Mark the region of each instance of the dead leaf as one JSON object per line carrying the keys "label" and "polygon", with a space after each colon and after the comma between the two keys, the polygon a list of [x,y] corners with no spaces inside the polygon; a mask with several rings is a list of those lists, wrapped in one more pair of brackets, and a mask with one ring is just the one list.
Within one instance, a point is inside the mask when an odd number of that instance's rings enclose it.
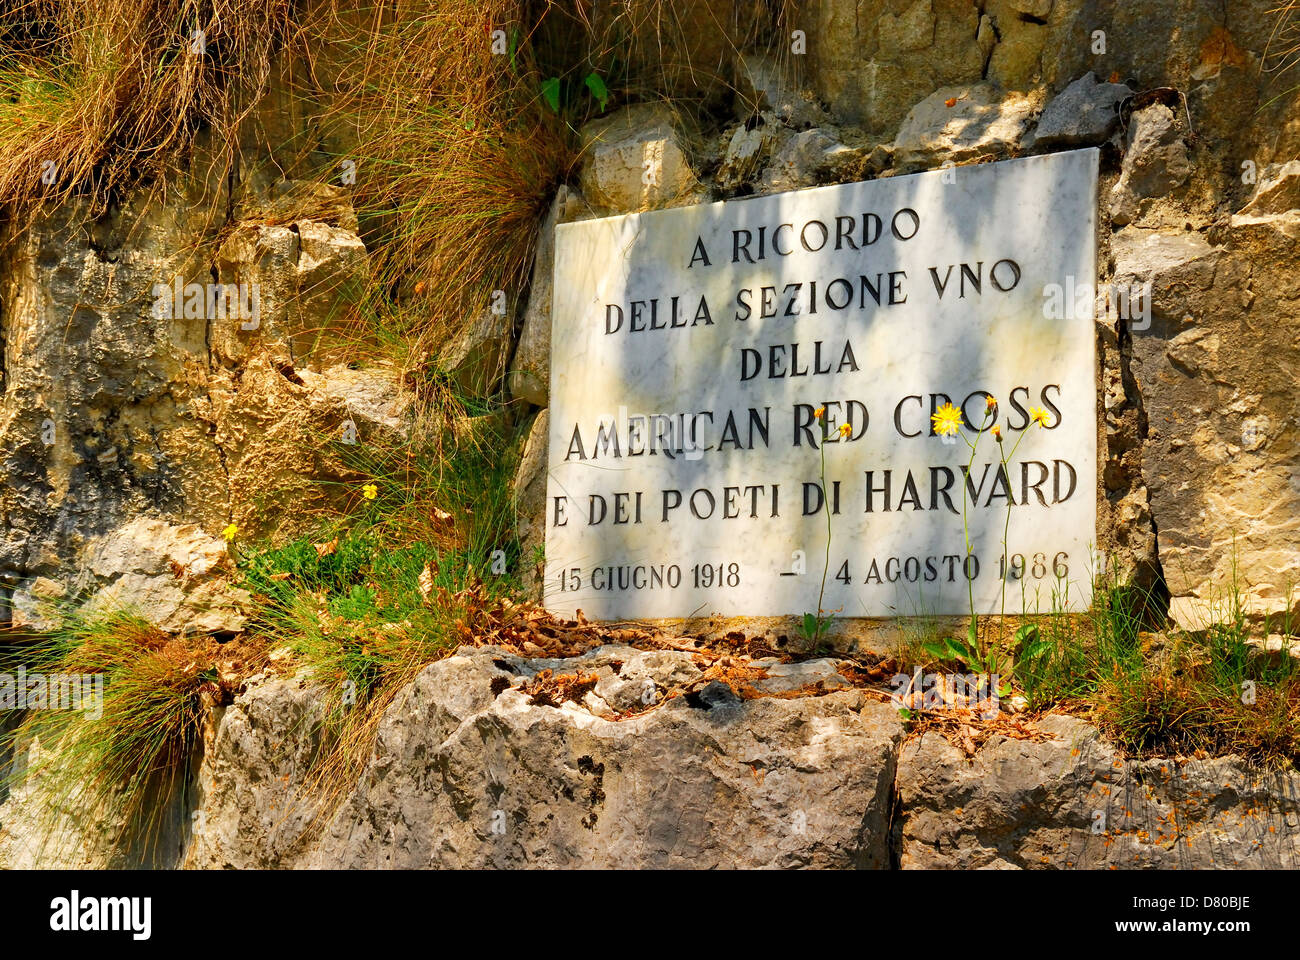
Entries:
{"label": "dead leaf", "polygon": [[330,541],[323,543],[312,543],[317,553],[318,558],[323,558],[336,552],[340,539],[336,536]]}
{"label": "dead leaf", "polygon": [[430,564],[426,564],[420,574],[418,580],[418,589],[421,597],[424,602],[429,602],[434,586],[434,580],[432,568]]}

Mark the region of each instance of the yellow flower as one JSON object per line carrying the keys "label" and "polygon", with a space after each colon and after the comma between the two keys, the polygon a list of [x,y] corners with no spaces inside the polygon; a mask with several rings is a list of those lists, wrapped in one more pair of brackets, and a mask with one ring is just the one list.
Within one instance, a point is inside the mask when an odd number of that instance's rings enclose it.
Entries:
{"label": "yellow flower", "polygon": [[237,536],[238,528],[235,523],[230,523],[222,532],[223,538],[228,542],[233,542]]}
{"label": "yellow flower", "polygon": [[845,437],[849,436],[852,428],[849,424],[845,423],[840,426],[839,429],[840,434]]}
{"label": "yellow flower", "polygon": [[964,425],[962,421],[960,411],[950,403],[946,403],[931,417],[935,433],[939,435],[955,435],[960,429]]}
{"label": "yellow flower", "polygon": [[997,406],[998,401],[994,397],[990,395],[986,395],[986,410],[990,411]]}
{"label": "yellow flower", "polygon": [[362,488],[363,497],[368,500],[374,500],[377,496],[377,485],[373,483],[367,483]]}
{"label": "yellow flower", "polygon": [[1029,412],[1031,421],[1045,427],[1049,427],[1049,415],[1046,409],[1039,407],[1031,407]]}
{"label": "yellow flower", "polygon": [[814,413],[815,418],[819,421],[823,420],[825,416],[826,410],[824,406],[823,406],[816,409]]}
{"label": "yellow flower", "polygon": [[992,434],[995,440],[999,443],[1003,442],[1002,430],[999,424],[992,427]]}

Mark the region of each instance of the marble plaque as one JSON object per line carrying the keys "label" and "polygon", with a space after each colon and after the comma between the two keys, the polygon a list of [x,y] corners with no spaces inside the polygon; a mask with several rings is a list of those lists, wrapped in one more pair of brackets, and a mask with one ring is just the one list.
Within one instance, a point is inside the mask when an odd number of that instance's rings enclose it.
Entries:
{"label": "marble plaque", "polygon": [[[824,610],[845,617],[967,613],[970,594],[979,612],[1087,607],[1095,552],[1097,392],[1093,311],[1098,151],[1091,149],[562,225],[556,228],[544,602],[557,613],[607,619],[724,615],[757,616],[814,613],[825,574]],[[937,433],[931,417],[951,402],[965,424],[956,435]]]}

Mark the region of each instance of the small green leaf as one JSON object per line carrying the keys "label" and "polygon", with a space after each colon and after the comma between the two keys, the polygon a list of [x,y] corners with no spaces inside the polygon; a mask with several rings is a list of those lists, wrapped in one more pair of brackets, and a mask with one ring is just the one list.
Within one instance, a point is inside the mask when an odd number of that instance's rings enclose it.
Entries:
{"label": "small green leaf", "polygon": [[1055,645],[1049,640],[1041,640],[1036,643],[1032,644],[1026,648],[1022,654],[1022,660],[1034,660],[1050,650]]}
{"label": "small green leaf", "polygon": [[921,644],[922,649],[928,654],[938,659],[943,660],[948,659],[951,655],[947,642],[943,640],[936,641],[926,641]]}
{"label": "small green leaf", "polygon": [[552,77],[543,81],[541,85],[541,93],[544,100],[551,108],[554,112],[558,113],[560,108],[560,79],[557,77]]}
{"label": "small green leaf", "polygon": [[803,616],[801,631],[806,639],[815,640],[820,631],[818,618],[813,613],[805,613]]}
{"label": "small green leaf", "polygon": [[1014,637],[1017,643],[1032,643],[1038,640],[1039,634],[1039,629],[1037,625],[1033,624],[1024,624],[1016,630]]}
{"label": "small green leaf", "polygon": [[969,662],[975,658],[975,651],[971,648],[963,644],[955,638],[947,638],[947,644],[952,656],[965,662]]}
{"label": "small green leaf", "polygon": [[602,113],[605,109],[609,98],[609,92],[607,87],[600,75],[597,72],[593,71],[585,77],[584,82],[588,89],[598,102]]}
{"label": "small green leaf", "polygon": [[900,708],[898,712],[901,718],[905,721],[909,721],[912,717],[912,711],[906,708]]}

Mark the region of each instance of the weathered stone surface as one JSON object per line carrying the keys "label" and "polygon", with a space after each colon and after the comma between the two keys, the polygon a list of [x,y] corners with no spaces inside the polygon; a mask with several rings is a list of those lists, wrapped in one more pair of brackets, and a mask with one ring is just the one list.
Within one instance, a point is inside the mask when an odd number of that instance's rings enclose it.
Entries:
{"label": "weathered stone surface", "polygon": [[849,0],[845,2],[820,3],[810,10],[809,55],[812,79],[818,93],[839,120],[858,123],[871,133],[892,133],[912,105],[944,85],[979,81],[988,56],[978,39],[980,13],[973,0],[891,0],[883,5],[877,0]]}
{"label": "weathered stone surface", "polygon": [[149,508],[186,513],[212,530],[223,513],[227,494],[220,457],[193,413],[205,400],[207,358],[204,321],[154,316],[152,286],[174,275],[196,276],[200,270],[180,238],[197,235],[206,219],[198,186],[193,193],[174,196],[171,203],[127,204],[116,219],[88,226],[84,207],[71,203],[51,212],[11,245],[0,271],[0,334],[4,342],[3,398],[0,402],[0,509],[0,574],[11,584],[41,576],[61,580],[71,574],[88,539],[107,532]]}
{"label": "weathered stone surface", "polygon": [[903,869],[1116,868],[1210,869],[1293,868],[1300,863],[1300,778],[1293,773],[1262,774],[1229,757],[1202,761],[1122,760],[1088,723],[1057,715],[1039,723],[1055,737],[1042,743],[994,737],[970,759],[941,736],[931,735],[908,741],[901,750],[898,777],[901,813],[895,828]]}
{"label": "weathered stone surface", "polygon": [[978,158],[999,159],[1017,150],[1042,102],[1041,92],[1027,95],[1002,92],[986,82],[968,85],[941,88],[914,106],[900,128],[894,146],[895,164],[904,170],[938,165],[942,161],[958,162]]}
{"label": "weathered stone surface", "polygon": [[[654,706],[656,691],[693,677],[698,670],[689,653],[641,651],[615,645],[569,661],[524,660],[489,649],[467,650],[427,668],[396,698],[382,721],[370,767],[317,844],[300,848],[301,809],[287,801],[307,753],[301,742],[286,752],[282,742],[311,715],[310,693],[286,688],[283,681],[250,690],[225,711],[203,765],[204,799],[188,864],[195,867],[304,866],[327,867],[880,867],[888,866],[887,835],[895,751],[902,730],[894,710],[853,690],[814,696],[741,700],[724,685]],[[543,669],[598,674],[596,705],[643,711],[623,720],[602,719],[585,706],[567,702],[558,707],[533,705],[517,686]]]}
{"label": "weathered stone surface", "polygon": [[[0,537],[0,584],[14,596],[0,604],[0,618],[31,617],[43,601],[76,598],[79,573],[92,593],[104,585],[92,561],[100,544],[142,516],[169,529],[196,524],[211,539],[234,518],[246,533],[306,523],[310,515],[293,508],[277,519],[264,513],[275,503],[303,507],[302,494],[324,505],[330,488],[312,481],[322,435],[335,435],[355,398],[362,435],[377,389],[387,392],[387,427],[398,422],[396,372],[381,372],[384,388],[357,386],[364,372],[323,374],[312,344],[349,303],[349,289],[366,270],[366,255],[348,201],[335,188],[287,186],[258,207],[260,220],[235,222],[220,249],[211,254],[202,246],[226,210],[225,179],[213,184],[183,181],[164,196],[139,195],[97,222],[76,202],[51,211],[11,245],[0,271],[0,340],[4,342],[3,399],[0,403],[0,511],[6,519]],[[225,629],[239,622],[222,613],[197,615],[197,583],[185,585],[186,604],[172,605],[174,572],[146,575],[166,554],[186,566],[186,550],[172,544],[152,557],[109,566],[125,604],[139,586],[141,604],[178,626],[194,612],[201,629]],[[169,311],[155,286],[216,281],[258,285],[257,317],[192,315],[182,302]],[[270,489],[279,480],[289,481],[295,492],[279,496]],[[275,226],[267,218],[293,215],[299,219]]]}
{"label": "weathered stone surface", "polygon": [[1134,112],[1131,118],[1121,175],[1111,192],[1110,211],[1112,222],[1118,225],[1129,224],[1138,217],[1141,202],[1148,198],[1162,196],[1184,183],[1192,170],[1186,146],[1172,110],[1163,104],[1157,103]]}
{"label": "weathered stone surface", "polygon": [[[995,868],[1294,868],[1300,860],[1300,776],[1262,773],[1231,757],[1207,760],[1125,759],[1086,722],[1063,715],[1037,721],[1043,742],[994,736],[970,757],[936,732],[905,738],[894,706],[846,684],[832,660],[750,663],[768,671],[746,696],[717,679],[704,685],[700,659],[677,650],[644,651],[615,644],[569,660],[523,659],[496,648],[464,648],[425,669],[395,697],[380,721],[372,755],[351,792],[335,810],[324,806],[313,780],[326,692],[301,674],[255,676],[231,706],[213,711],[187,806],[169,806],[161,847],[112,851],[119,823],[87,817],[74,796],[63,799],[53,833],[38,831],[45,801],[38,779],[0,802],[0,865],[183,866],[194,868],[742,867]],[[543,672],[584,675],[594,682],[578,702],[534,703],[520,688]],[[29,762],[36,745],[22,744],[20,763]]]}
{"label": "weathered stone surface", "polygon": [[506,390],[512,397],[543,408],[549,403],[551,307],[553,291],[554,231],[557,224],[578,220],[591,215],[590,209],[576,189],[561,185],[540,230],[526,308],[518,343],[510,363]]}
{"label": "weathered stone surface", "polygon": [[730,133],[720,166],[714,178],[719,188],[724,191],[736,190],[752,180],[774,137],[761,116],[756,124],[740,124]]}
{"label": "weathered stone surface", "polygon": [[209,385],[210,407],[207,412],[216,426],[216,443],[222,452],[230,492],[230,518],[239,526],[241,539],[267,536],[279,539],[305,531],[314,521],[312,516],[356,492],[349,489],[360,477],[338,457],[341,444],[396,443],[404,437],[410,416],[409,397],[402,391],[396,370],[388,367],[353,369],[340,365],[318,373],[277,367],[269,357],[259,354],[244,367],[237,379],[219,368]]}
{"label": "weathered stone surface", "polygon": [[782,123],[794,128],[820,125],[828,119],[826,113],[809,93],[799,88],[792,78],[793,63],[784,67],[769,56],[753,53],[741,55],[738,93],[744,113],[769,113]]}
{"label": "weathered stone surface", "polygon": [[1133,92],[1125,84],[1099,82],[1093,73],[1089,72],[1072,83],[1046,105],[1027,146],[1036,150],[1072,148],[1099,144],[1107,140],[1119,126],[1119,104]]}
{"label": "weathered stone surface", "polygon": [[307,791],[313,757],[320,746],[320,729],[325,703],[321,689],[308,683],[304,676],[253,678],[247,690],[230,706],[216,709],[210,721],[203,760],[196,777],[192,840],[185,854],[184,865],[194,867],[273,865],[292,862],[310,839],[307,832],[317,808]]}
{"label": "weathered stone surface", "polygon": [[1171,613],[1188,629],[1201,629],[1227,614],[1226,592],[1235,568],[1251,614],[1284,611],[1288,589],[1300,580],[1300,492],[1291,475],[1299,450],[1293,429],[1299,358],[1290,319],[1300,316],[1300,281],[1294,269],[1299,240],[1285,231],[1291,214],[1236,219],[1219,245],[1194,232],[1169,233],[1125,228],[1111,239],[1117,284],[1152,283],[1150,327],[1130,324],[1133,334],[1132,368],[1150,425],[1142,466],[1159,529],[1161,562],[1172,597]]}
{"label": "weathered stone surface", "polygon": [[695,202],[699,200],[699,185],[683,147],[678,118],[666,104],[638,104],[619,111],[610,117],[589,124],[580,131],[585,160],[581,172],[581,192],[591,204],[609,213],[629,213]]}
{"label": "weathered stone surface", "polygon": [[[93,609],[132,609],[165,630],[178,633],[236,633],[245,627],[250,598],[247,592],[230,587],[225,577],[233,572],[224,541],[205,533],[195,524],[178,525],[138,516],[120,528],[91,544],[77,588]],[[15,619],[24,610],[15,602]]]}
{"label": "weathered stone surface", "polygon": [[21,712],[4,712],[0,732],[6,738],[0,748],[0,870],[68,869],[77,870],[132,869],[168,869],[177,867],[189,838],[190,805],[182,790],[173,790],[167,798],[152,789],[144,798],[145,808],[154,819],[152,832],[129,829],[121,811],[92,808],[81,782],[69,782],[52,763],[57,763],[58,747],[24,735],[12,741],[7,739],[17,725]]}
{"label": "weathered stone surface", "polygon": [[501,303],[500,313],[492,306],[467,319],[459,331],[443,350],[440,359],[442,366],[466,395],[481,398],[491,396],[501,384],[506,372],[514,324],[512,313],[515,300],[507,297]]}
{"label": "weathered stone surface", "polygon": [[1048,36],[1047,19],[1052,11],[1053,0],[991,0],[983,6],[980,28],[980,38],[988,59],[984,76],[1005,89],[1024,90],[1041,81],[1041,61],[1044,45]]}
{"label": "weathered stone surface", "polygon": [[[314,184],[320,194],[283,189],[260,218],[238,223],[214,256],[218,283],[257,285],[259,314],[255,319],[209,320],[208,339],[214,357],[225,364],[241,364],[260,351],[301,368],[319,369],[323,360],[321,348],[331,327],[340,325],[359,296],[368,271],[368,257],[349,203],[339,190]],[[266,222],[280,212],[299,208],[316,209],[334,221],[299,219],[286,223]]]}
{"label": "weathered stone surface", "polygon": [[549,411],[544,409],[534,419],[530,427],[513,483],[513,492],[518,520],[517,531],[523,568],[520,575],[530,593],[540,597],[541,577],[535,555],[545,546],[545,513],[547,478],[547,458],[549,427]]}
{"label": "weathered stone surface", "polygon": [[799,133],[787,139],[764,170],[761,179],[762,192],[769,193],[787,191],[809,186],[820,182],[830,170],[859,156],[859,152],[841,143],[835,130],[814,128]]}
{"label": "weathered stone surface", "polygon": [[1286,163],[1270,165],[1260,175],[1254,195],[1238,216],[1251,218],[1283,215],[1300,210],[1300,159]]}

